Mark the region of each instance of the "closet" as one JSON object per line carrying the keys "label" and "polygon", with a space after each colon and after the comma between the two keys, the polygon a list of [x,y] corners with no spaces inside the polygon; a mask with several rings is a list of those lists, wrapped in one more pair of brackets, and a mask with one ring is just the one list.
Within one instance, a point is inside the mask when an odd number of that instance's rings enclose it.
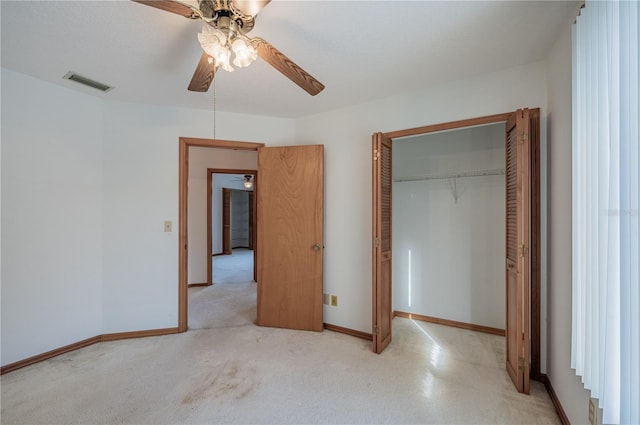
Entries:
{"label": "closet", "polygon": [[392,178],[393,207],[392,226],[392,250],[393,310],[446,322],[454,322],[499,333],[505,329],[505,138],[505,123],[487,125],[393,139]]}

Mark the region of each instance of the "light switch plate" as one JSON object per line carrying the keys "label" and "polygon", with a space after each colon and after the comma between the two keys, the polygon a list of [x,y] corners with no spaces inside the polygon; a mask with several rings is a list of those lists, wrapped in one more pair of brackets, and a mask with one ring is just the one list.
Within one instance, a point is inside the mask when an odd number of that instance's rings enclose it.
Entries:
{"label": "light switch plate", "polygon": [[166,221],[164,221],[164,232],[172,232],[172,221],[168,220]]}

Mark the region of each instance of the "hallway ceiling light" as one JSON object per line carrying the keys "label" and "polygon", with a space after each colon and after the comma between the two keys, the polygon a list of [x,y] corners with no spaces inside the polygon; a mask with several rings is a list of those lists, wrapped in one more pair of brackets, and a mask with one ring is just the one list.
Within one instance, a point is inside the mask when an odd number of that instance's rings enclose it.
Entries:
{"label": "hallway ceiling light", "polygon": [[253,186],[252,176],[250,175],[245,175],[244,178],[244,187],[247,189],[251,189]]}

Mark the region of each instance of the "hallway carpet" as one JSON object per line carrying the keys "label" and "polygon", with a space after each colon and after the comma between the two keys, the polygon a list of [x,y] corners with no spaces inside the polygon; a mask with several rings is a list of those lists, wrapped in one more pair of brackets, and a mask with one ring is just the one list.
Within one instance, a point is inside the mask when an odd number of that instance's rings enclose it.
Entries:
{"label": "hallway carpet", "polygon": [[209,329],[249,325],[254,323],[256,319],[256,284],[253,280],[253,251],[244,249],[234,249],[232,255],[213,256],[213,285],[205,287],[189,287],[188,329]]}

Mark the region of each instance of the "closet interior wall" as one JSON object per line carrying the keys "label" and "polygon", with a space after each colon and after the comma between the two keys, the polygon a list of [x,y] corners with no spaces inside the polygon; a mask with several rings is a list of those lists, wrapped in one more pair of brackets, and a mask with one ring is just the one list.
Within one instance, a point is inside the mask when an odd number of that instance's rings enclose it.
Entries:
{"label": "closet interior wall", "polygon": [[394,139],[393,147],[393,310],[505,330],[505,279],[504,275],[505,237],[504,123]]}

